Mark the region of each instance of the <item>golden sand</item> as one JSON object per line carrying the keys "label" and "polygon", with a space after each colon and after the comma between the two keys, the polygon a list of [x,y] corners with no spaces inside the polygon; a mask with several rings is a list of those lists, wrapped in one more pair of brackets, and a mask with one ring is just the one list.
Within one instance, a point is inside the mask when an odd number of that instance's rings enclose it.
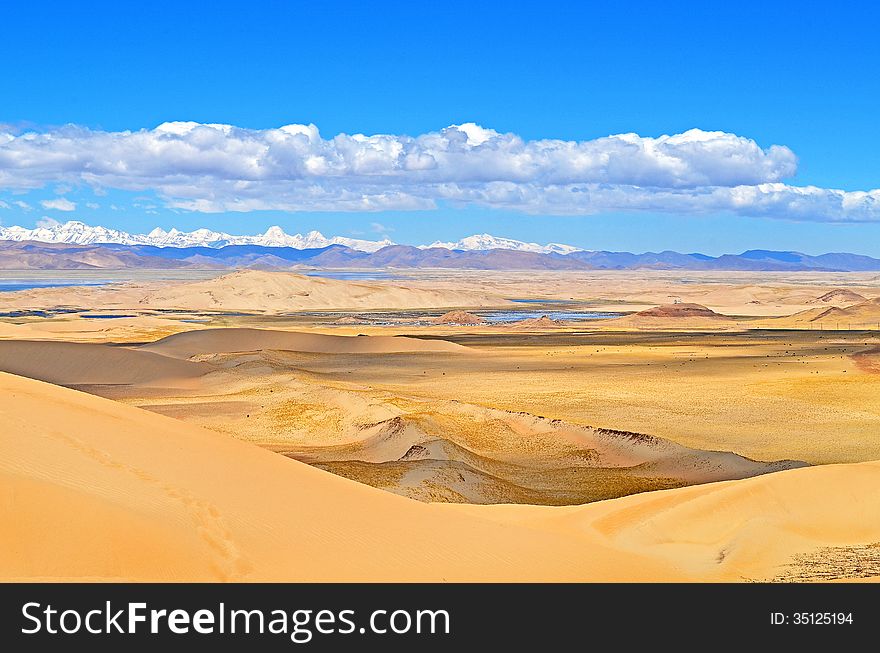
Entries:
{"label": "golden sand", "polygon": [[[803,563],[816,550],[855,551],[880,540],[880,464],[866,464],[794,470],[747,480],[639,495],[580,507],[456,506],[418,503],[348,481],[229,437],[104,399],[7,374],[0,374],[0,415],[4,422],[0,468],[0,576],[5,580],[280,580],[361,581],[743,580],[827,573],[819,564]],[[880,569],[868,566],[854,576],[878,575]]]}

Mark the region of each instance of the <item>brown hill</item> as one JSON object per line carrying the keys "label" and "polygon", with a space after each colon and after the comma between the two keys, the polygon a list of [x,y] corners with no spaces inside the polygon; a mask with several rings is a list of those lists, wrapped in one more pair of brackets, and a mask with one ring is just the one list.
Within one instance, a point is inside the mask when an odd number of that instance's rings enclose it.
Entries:
{"label": "brown hill", "polygon": [[685,329],[729,329],[737,327],[737,323],[728,316],[717,313],[703,305],[692,303],[679,303],[659,305],[633,314],[611,319],[595,321],[596,326],[602,328],[626,328],[654,330]]}
{"label": "brown hill", "polygon": [[697,318],[720,319],[727,319],[726,316],[721,315],[702,305],[693,303],[679,303],[662,305],[638,312],[634,315],[641,317],[666,318]]}
{"label": "brown hill", "polygon": [[564,322],[560,320],[555,320],[545,315],[537,318],[529,318],[512,323],[510,326],[514,328],[529,329],[535,329],[556,328],[564,325]]}
{"label": "brown hill", "polygon": [[22,241],[0,241],[0,269],[30,270],[56,269],[61,270],[84,269],[173,269],[192,266],[189,263],[169,258],[148,255],[122,249],[112,249],[100,246],[74,246],[63,244]]}
{"label": "brown hill", "polygon": [[485,324],[486,320],[479,316],[469,312],[460,310],[454,310],[446,313],[439,317],[431,319],[431,322],[436,324],[457,325],[474,325]]}

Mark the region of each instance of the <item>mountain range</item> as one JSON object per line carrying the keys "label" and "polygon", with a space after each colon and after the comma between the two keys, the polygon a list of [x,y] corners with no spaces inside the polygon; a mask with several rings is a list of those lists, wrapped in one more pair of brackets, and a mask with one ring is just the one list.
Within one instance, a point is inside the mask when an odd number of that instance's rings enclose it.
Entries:
{"label": "mountain range", "polygon": [[374,251],[395,243],[389,240],[371,241],[337,236],[328,238],[316,230],[303,234],[288,235],[278,226],[271,226],[265,233],[252,236],[238,236],[202,228],[191,232],[184,232],[173,228],[168,231],[157,227],[147,234],[134,234],[101,226],[93,227],[79,221],[69,221],[64,223],[56,223],[29,229],[20,226],[0,227],[0,241],[30,241],[82,245],[105,244],[140,245],[183,248],[192,247],[220,248],[231,245],[256,245],[268,247],[284,247],[298,249],[308,249],[325,247],[336,244],[367,252]]}
{"label": "mountain range", "polygon": [[[304,234],[288,235],[280,226],[272,226],[264,234],[250,235],[236,235],[202,228],[187,233],[173,228],[167,231],[158,227],[146,234],[135,234],[101,226],[91,226],[79,221],[69,221],[64,223],[52,223],[29,229],[20,226],[0,227],[0,241],[31,241],[82,245],[103,244],[144,245],[160,247],[207,247],[215,249],[232,245],[255,245],[267,247],[284,247],[296,249],[313,249],[336,245],[342,245],[358,251],[373,252],[396,243],[386,238],[376,241],[336,236],[329,238],[314,230]],[[565,254],[581,250],[574,246],[556,243],[542,245],[484,234],[468,236],[456,242],[436,242],[430,245],[421,245],[420,249],[439,248],[469,251],[482,251],[496,249],[542,253],[556,253]]]}
{"label": "mountain range", "polygon": [[845,253],[837,253],[812,256],[795,252],[752,250],[736,255],[711,256],[671,252],[634,254],[625,252],[593,251],[576,251],[566,254],[495,249],[468,251],[437,247],[422,248],[403,245],[389,245],[370,253],[339,244],[310,248],[300,248],[258,245],[240,245],[181,247],[161,247],[152,245],[100,244],[85,245],[28,241],[0,241],[0,269],[13,270],[62,269],[163,269],[180,268],[225,269],[245,267],[287,269],[295,268],[358,269],[400,268],[407,269],[430,268],[501,270],[616,270],[639,269],[674,270],[816,271],[880,271],[880,259]]}
{"label": "mountain range", "polygon": [[456,242],[438,242],[421,246],[399,245],[387,239],[372,241],[335,236],[329,238],[316,231],[291,236],[275,225],[260,235],[240,236],[204,229],[187,232],[157,228],[146,234],[135,234],[99,226],[93,227],[76,220],[28,229],[18,226],[0,227],[0,269],[216,268],[249,267],[286,268],[301,266],[320,268],[430,268],[559,270],[620,269],[786,271],[880,271],[880,259],[847,253],[832,253],[815,256],[789,251],[752,250],[715,257],[697,253],[682,254],[674,251],[634,253],[585,250],[559,243],[543,245],[483,234],[468,237]]}

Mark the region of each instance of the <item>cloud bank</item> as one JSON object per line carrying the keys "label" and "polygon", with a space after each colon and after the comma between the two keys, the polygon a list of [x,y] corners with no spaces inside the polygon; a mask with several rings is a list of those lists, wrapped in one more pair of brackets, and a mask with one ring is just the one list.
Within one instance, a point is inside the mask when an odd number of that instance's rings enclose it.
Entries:
{"label": "cloud bank", "polygon": [[360,211],[433,209],[441,202],[503,208],[536,214],[575,215],[627,210],[685,213],[722,212],[793,220],[855,222],[880,220],[880,190],[850,192],[784,183],[797,172],[797,158],[789,148],[775,144],[763,149],[753,140],[730,133],[695,130],[654,139],[626,133],[588,141],[528,140],[468,123],[413,137],[401,135],[339,135],[325,140],[314,125],[289,125],[277,129],[253,130],[218,124],[170,122],[151,130],[108,132],[70,126],[39,132],[12,133],[0,131],[0,189],[21,191],[58,183],[88,185],[99,193],[109,189],[155,192],[169,207],[202,212],[273,210],[296,211]]}

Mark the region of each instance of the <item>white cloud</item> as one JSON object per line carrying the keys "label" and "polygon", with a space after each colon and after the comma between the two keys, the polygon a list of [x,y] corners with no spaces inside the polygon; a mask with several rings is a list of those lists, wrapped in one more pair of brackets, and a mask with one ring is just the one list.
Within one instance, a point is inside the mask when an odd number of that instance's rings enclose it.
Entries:
{"label": "white cloud", "polygon": [[49,200],[44,200],[39,203],[46,209],[52,209],[60,211],[68,212],[76,210],[76,204],[66,198],[60,197],[60,198]]}
{"label": "white cloud", "polygon": [[387,234],[393,232],[394,228],[383,224],[378,222],[373,222],[370,224],[370,228],[374,233],[383,234]]}
{"label": "white cloud", "polygon": [[93,202],[86,202],[86,207],[90,209],[95,210],[100,208],[100,204]]}
{"label": "white cloud", "polygon": [[[87,184],[100,194],[106,188],[155,192],[168,207],[193,211],[316,210],[359,211],[432,209],[440,202],[476,204],[539,214],[589,214],[603,211],[636,210],[701,213],[721,211],[794,220],[849,221],[880,221],[880,191],[850,192],[785,184],[798,170],[795,154],[785,146],[761,147],[751,139],[727,133],[696,130],[654,138],[623,134],[586,141],[526,140],[469,123],[417,136],[341,134],[325,140],[314,125],[292,125],[270,130],[251,130],[225,125],[179,122],[163,124],[152,130],[105,132],[70,126],[44,132],[0,133],[0,188],[20,190],[60,184]],[[64,198],[42,202],[45,207],[71,211],[76,206]],[[50,207],[48,202],[66,202],[71,208]]]}
{"label": "white cloud", "polygon": [[32,207],[26,202],[20,200],[12,202],[14,205],[25,211],[29,211],[33,210],[33,207]]}
{"label": "white cloud", "polygon": [[39,228],[50,228],[59,226],[60,222],[48,216],[43,216],[37,221],[36,226]]}
{"label": "white cloud", "polygon": [[2,200],[0,200],[0,209],[9,209],[11,208],[10,204]]}

